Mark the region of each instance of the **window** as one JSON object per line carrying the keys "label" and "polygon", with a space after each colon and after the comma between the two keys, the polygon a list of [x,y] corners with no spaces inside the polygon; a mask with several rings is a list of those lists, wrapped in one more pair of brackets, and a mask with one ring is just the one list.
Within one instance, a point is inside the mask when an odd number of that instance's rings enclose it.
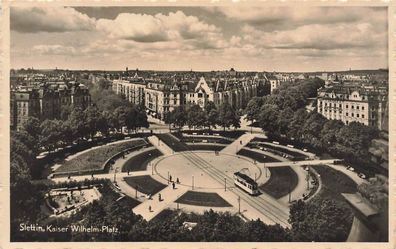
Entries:
{"label": "window", "polygon": [[357,106],[356,109],[359,110],[359,106]]}
{"label": "window", "polygon": [[346,121],[347,126],[349,122],[350,121]]}
{"label": "window", "polygon": [[342,108],[342,104],[339,104],[339,108]]}
{"label": "window", "polygon": [[340,111],[339,109],[339,113],[342,113],[341,109]]}
{"label": "window", "polygon": [[366,115],[362,114],[362,118],[365,118],[365,116]]}
{"label": "window", "polygon": [[346,113],[346,117],[347,116],[350,114]]}
{"label": "window", "polygon": [[354,117],[354,113],[352,113],[351,116]]}
{"label": "window", "polygon": [[352,104],[351,108],[354,109],[354,106]]}
{"label": "window", "polygon": [[202,93],[198,93],[198,97],[201,98],[202,98]]}
{"label": "window", "polygon": [[348,105],[346,105],[346,108],[348,108]]}
{"label": "window", "polygon": [[359,118],[359,114],[355,115]]}
{"label": "window", "polygon": [[362,106],[362,110],[364,110],[364,106]]}

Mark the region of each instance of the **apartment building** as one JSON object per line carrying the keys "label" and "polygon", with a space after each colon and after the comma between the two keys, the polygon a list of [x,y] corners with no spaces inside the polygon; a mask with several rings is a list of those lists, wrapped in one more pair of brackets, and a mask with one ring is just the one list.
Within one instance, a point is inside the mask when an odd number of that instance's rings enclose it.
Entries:
{"label": "apartment building", "polygon": [[318,89],[317,106],[317,111],[322,115],[328,119],[339,120],[346,124],[348,124],[355,121],[370,126],[374,126],[381,130],[387,127],[388,97],[388,93],[382,89],[362,87],[349,87],[341,85],[333,85],[335,86],[325,87]]}

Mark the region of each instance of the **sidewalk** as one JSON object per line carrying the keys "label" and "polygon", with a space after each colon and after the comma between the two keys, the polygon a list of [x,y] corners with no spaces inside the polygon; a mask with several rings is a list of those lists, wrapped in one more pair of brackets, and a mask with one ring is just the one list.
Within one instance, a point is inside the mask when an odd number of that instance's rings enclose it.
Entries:
{"label": "sidewalk", "polygon": [[148,137],[149,142],[156,148],[164,155],[170,155],[174,154],[174,151],[157,137],[158,136],[152,136]]}
{"label": "sidewalk", "polygon": [[253,139],[256,136],[253,134],[245,133],[221,151],[221,153],[232,154],[236,154]]}
{"label": "sidewalk", "polygon": [[[150,199],[146,199],[140,204],[131,210],[136,214],[140,214],[145,220],[149,221],[157,215],[163,210],[172,205],[181,196],[189,189],[187,188],[176,184],[176,189],[172,189],[172,185],[171,184],[160,192],[162,200],[163,201],[159,201],[158,194],[154,195],[150,201]],[[151,211],[150,213],[149,206],[151,206]]]}

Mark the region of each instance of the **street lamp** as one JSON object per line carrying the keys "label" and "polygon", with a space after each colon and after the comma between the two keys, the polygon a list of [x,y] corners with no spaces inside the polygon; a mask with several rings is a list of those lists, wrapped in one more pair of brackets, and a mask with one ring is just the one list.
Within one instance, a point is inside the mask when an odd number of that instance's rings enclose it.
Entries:
{"label": "street lamp", "polygon": [[238,196],[238,213],[240,214],[241,213],[240,210],[240,196]]}
{"label": "street lamp", "polygon": [[307,169],[308,167],[307,174],[307,178],[306,176],[307,182],[307,189],[308,191],[310,187],[309,186],[309,177],[310,179],[309,172],[310,168],[308,166]]}
{"label": "street lamp", "polygon": [[116,179],[117,167],[114,172],[114,183],[116,183]]}

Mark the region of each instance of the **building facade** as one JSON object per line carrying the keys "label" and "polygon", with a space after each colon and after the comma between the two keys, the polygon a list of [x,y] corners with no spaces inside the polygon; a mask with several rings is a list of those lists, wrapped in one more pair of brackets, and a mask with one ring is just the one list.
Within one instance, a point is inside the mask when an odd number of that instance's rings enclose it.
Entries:
{"label": "building facade", "polygon": [[122,95],[131,102],[138,105],[144,105],[147,111],[157,117],[163,119],[165,113],[170,112],[180,106],[196,104],[203,108],[210,102],[214,102],[217,107],[226,102],[230,104],[236,109],[244,108],[250,99],[257,96],[257,88],[260,83],[259,79],[254,77],[237,78],[233,77],[214,77],[207,80],[204,77],[183,79],[171,77],[141,79],[138,83],[136,74],[133,78],[126,80],[113,80],[112,88],[115,93]]}
{"label": "building facade", "polygon": [[60,119],[60,117],[62,110],[69,107],[70,105],[84,109],[90,105],[91,101],[91,97],[87,88],[83,85],[73,86],[67,89],[66,85],[62,85],[55,88],[53,86],[29,87],[21,87],[11,90],[10,101],[10,123],[11,129],[20,130],[29,117],[35,117],[40,120],[51,119]]}
{"label": "building facade", "polygon": [[374,88],[369,89],[364,87],[347,87],[340,85],[318,89],[317,106],[317,111],[322,115],[328,119],[335,120],[340,120],[347,125],[351,122],[357,122],[383,130],[387,126],[388,98],[388,94],[386,90]]}

